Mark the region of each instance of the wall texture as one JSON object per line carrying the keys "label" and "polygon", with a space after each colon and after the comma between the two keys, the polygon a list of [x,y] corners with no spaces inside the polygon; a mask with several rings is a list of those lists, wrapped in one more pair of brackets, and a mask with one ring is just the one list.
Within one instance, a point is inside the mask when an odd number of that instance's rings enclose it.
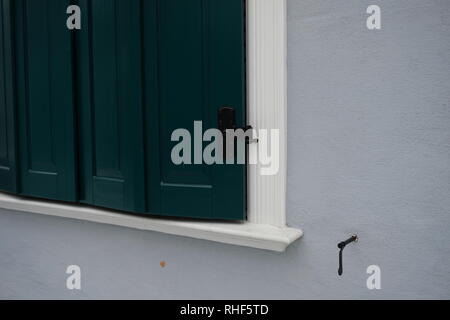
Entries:
{"label": "wall texture", "polygon": [[[129,229],[8,211],[0,211],[0,298],[142,298],[159,299],[172,298],[263,299],[332,299],[450,298],[450,0],[288,0],[289,56],[289,151],[288,224],[305,230],[305,237],[281,254]],[[356,232],[362,240],[345,250],[345,275],[340,279],[337,275],[337,242]],[[372,3],[382,7],[383,27],[382,31],[368,31],[365,26],[366,9]],[[82,267],[82,291],[67,291],[65,268],[73,263]],[[382,268],[382,291],[369,291],[366,287],[366,268],[374,263]],[[166,261],[167,267],[160,268],[160,261]]]}

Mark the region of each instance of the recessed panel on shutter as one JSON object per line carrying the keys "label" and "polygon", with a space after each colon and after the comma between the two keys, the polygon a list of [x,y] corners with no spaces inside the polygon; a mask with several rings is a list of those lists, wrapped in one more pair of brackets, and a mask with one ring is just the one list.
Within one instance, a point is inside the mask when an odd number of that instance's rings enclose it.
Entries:
{"label": "recessed panel on shutter", "polygon": [[20,194],[41,198],[69,201],[76,201],[75,138],[74,103],[72,59],[73,48],[70,34],[65,26],[67,17],[66,10],[71,1],[67,0],[15,0],[15,22],[17,97],[19,150],[20,160]]}

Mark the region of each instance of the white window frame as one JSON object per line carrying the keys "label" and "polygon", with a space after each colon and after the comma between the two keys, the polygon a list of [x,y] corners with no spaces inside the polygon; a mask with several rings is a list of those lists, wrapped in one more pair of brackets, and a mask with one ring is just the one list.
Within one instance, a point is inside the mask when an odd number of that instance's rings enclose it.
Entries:
{"label": "white window frame", "polygon": [[[204,222],[189,220],[137,217],[101,209],[68,205],[45,201],[30,200],[4,194],[0,194],[0,208],[15,210],[121,226],[143,230],[148,230],[230,244],[282,252],[303,234],[301,230],[287,227],[286,222],[287,146],[287,45],[286,0],[247,0],[247,19],[248,115],[249,123],[256,129],[280,129],[280,170],[276,176],[260,176],[260,165],[250,165],[248,175],[248,220],[244,222]],[[257,146],[249,151],[256,152]]]}

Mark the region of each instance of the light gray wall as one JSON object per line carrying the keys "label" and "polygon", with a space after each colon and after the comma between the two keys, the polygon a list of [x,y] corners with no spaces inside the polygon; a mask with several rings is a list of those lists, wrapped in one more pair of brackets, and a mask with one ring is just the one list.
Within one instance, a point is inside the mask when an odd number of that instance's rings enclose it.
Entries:
{"label": "light gray wall", "polygon": [[[288,217],[290,226],[301,227],[305,232],[305,237],[281,254],[122,228],[14,212],[0,211],[0,298],[207,298],[229,299],[368,298],[450,298],[450,0],[288,0],[289,52],[289,154]],[[359,244],[345,250],[345,274],[341,279],[337,275],[337,242],[356,232],[362,238]],[[383,31],[371,32],[365,28],[365,10],[369,4],[381,4],[383,15]],[[65,289],[65,267],[76,263],[82,267],[82,292],[70,292]],[[382,291],[369,291],[366,287],[366,267],[377,263],[382,269]],[[161,260],[168,262],[166,269],[159,266]]]}

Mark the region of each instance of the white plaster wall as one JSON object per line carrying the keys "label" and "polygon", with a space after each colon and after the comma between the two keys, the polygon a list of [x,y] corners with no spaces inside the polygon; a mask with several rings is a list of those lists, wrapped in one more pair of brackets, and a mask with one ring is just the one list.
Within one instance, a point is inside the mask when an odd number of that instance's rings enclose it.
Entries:
{"label": "white plaster wall", "polygon": [[[288,224],[305,230],[305,237],[281,254],[129,229],[7,211],[0,211],[0,298],[126,298],[247,299],[356,298],[379,299],[450,298],[450,0],[288,0],[289,56],[289,141]],[[358,244],[345,249],[345,274],[341,279],[337,275],[337,242],[356,232],[362,238]],[[381,5],[383,17],[383,30],[372,32],[365,28],[365,9],[371,4]],[[65,268],[72,263],[82,267],[82,291],[67,291]],[[382,291],[369,291],[366,287],[366,268],[373,263],[382,268]],[[159,261],[166,261],[167,267],[160,268]]]}

